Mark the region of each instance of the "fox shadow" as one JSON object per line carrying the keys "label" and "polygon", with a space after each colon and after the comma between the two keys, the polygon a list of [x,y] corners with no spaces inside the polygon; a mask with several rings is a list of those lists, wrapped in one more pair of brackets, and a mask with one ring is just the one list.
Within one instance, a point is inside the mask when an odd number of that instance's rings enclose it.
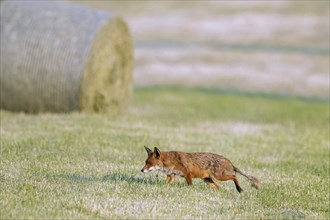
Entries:
{"label": "fox shadow", "polygon": [[[156,174],[150,175],[145,175],[137,173],[135,174],[129,174],[122,172],[115,172],[104,175],[100,176],[82,175],[74,173],[68,173],[51,175],[47,175],[46,179],[47,178],[52,179],[60,179],[75,184],[89,184],[98,182],[121,183],[125,182],[128,184],[132,184],[162,186],[169,186],[165,182],[165,177],[161,175]],[[183,178],[177,180],[171,184],[171,187],[180,188],[185,188],[188,186]],[[202,189],[212,189],[202,183],[200,184],[196,183],[195,188],[198,187]]]}
{"label": "fox shadow", "polygon": [[58,174],[54,175],[50,175],[49,177],[59,179],[63,179],[70,182],[79,183],[84,184],[82,183],[104,182],[126,182],[130,184],[136,183],[134,184],[155,185],[159,185],[159,184],[163,185],[165,180],[157,175],[155,176],[144,176],[136,174],[129,174],[117,172],[113,173],[108,174],[101,176],[93,176],[83,175],[72,173]]}

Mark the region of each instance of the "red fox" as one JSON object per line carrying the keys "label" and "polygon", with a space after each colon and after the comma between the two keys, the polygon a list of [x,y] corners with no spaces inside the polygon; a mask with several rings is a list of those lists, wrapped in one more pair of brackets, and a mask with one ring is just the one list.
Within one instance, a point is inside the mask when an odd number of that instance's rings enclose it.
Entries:
{"label": "red fox", "polygon": [[147,173],[153,170],[160,170],[166,173],[167,176],[166,183],[171,184],[174,180],[175,176],[180,176],[185,178],[190,187],[192,184],[192,178],[199,178],[203,179],[205,183],[209,184],[212,188],[219,189],[219,187],[216,183],[216,180],[222,181],[233,180],[237,190],[240,194],[243,190],[240,186],[235,174],[238,173],[247,178],[251,183],[252,187],[257,189],[260,187],[260,183],[257,178],[244,173],[236,167],[226,158],[220,155],[212,153],[188,153],[176,151],[162,152],[156,147],[152,150],[145,146],[148,156],[144,166],[140,172]]}

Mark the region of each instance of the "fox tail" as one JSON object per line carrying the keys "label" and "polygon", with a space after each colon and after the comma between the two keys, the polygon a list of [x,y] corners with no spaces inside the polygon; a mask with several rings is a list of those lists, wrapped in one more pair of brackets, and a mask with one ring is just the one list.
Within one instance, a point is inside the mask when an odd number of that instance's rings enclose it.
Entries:
{"label": "fox tail", "polygon": [[256,177],[249,175],[246,174],[241,171],[241,170],[234,166],[234,171],[240,174],[245,177],[251,182],[251,186],[257,189],[260,187],[260,182]]}

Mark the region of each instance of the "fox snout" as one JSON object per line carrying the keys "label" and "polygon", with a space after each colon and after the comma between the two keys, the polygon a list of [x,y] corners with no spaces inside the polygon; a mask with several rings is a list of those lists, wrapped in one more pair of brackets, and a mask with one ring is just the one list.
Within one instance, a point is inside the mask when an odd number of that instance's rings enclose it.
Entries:
{"label": "fox snout", "polygon": [[143,167],[141,170],[141,172],[146,173],[150,172],[156,168],[152,166],[150,167],[146,168],[148,167]]}

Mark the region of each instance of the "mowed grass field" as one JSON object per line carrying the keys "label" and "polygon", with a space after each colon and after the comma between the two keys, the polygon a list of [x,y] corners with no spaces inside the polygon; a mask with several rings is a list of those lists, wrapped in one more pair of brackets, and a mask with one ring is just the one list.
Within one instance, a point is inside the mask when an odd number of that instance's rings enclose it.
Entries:
{"label": "mowed grass field", "polygon": [[[90,115],[80,113],[31,115],[1,111],[0,196],[0,219],[93,219],[97,218],[120,219],[324,219],[330,219],[329,205],[329,102],[299,99],[223,93],[211,90],[173,88],[169,87],[155,88],[135,88],[132,104],[126,113],[118,116]],[[178,178],[172,186],[165,185],[165,175],[157,172],[146,174],[140,172],[146,158],[145,145],[151,147],[158,146],[162,151],[177,150],[190,152],[201,151],[213,152],[226,156],[243,171],[259,178],[262,184],[260,190],[253,189],[244,177],[238,176],[244,191],[241,195],[236,191],[233,182],[222,182],[220,191],[210,189],[202,180],[194,179],[192,187],[188,187],[183,179]]]}

